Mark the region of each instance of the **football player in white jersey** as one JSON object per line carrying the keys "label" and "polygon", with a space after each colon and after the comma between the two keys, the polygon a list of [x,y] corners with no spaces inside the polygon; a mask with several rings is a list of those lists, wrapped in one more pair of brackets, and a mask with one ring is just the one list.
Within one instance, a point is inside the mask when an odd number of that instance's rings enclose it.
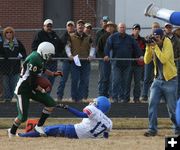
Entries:
{"label": "football player in white jersey", "polygon": [[[82,139],[83,138],[97,138],[101,137],[108,138],[109,133],[112,129],[112,121],[105,114],[110,110],[111,104],[109,100],[105,97],[104,96],[100,96],[95,99],[87,106],[83,109],[83,112],[79,111],[78,110],[67,105],[59,104],[58,103],[57,107],[65,109],[72,113],[78,117],[83,118],[83,120],[79,123],[72,125],[73,124],[61,125],[56,125],[48,126],[44,127],[44,131],[47,136],[63,137],[74,138]],[[42,136],[41,134],[36,131],[30,131],[32,132],[24,133],[19,133],[20,138],[21,137],[38,137]]]}

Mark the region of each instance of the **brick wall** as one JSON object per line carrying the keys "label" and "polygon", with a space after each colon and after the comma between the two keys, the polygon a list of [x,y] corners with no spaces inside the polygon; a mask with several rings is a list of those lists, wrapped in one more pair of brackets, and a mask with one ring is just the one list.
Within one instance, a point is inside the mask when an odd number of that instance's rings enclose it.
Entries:
{"label": "brick wall", "polygon": [[[16,29],[34,29],[41,28],[42,26],[43,21],[44,5],[44,0],[1,0],[0,19],[0,24],[3,28],[9,26],[11,26]],[[73,5],[73,20],[76,21],[82,19],[86,22],[90,22],[94,27],[96,24],[96,18],[95,14],[96,8],[96,0],[89,0],[87,5],[87,0],[74,0],[72,1]],[[20,40],[21,40],[25,47],[28,54],[31,50],[31,44],[34,37],[35,32],[28,32],[30,31],[22,32],[16,31],[16,37]]]}
{"label": "brick wall", "polygon": [[82,19],[86,22],[90,22],[94,27],[96,24],[96,18],[94,10],[95,12],[96,10],[96,0],[88,0],[88,5],[86,0],[74,0],[73,3],[73,20],[76,21],[80,19]]}
{"label": "brick wall", "polygon": [[[0,24],[3,28],[7,26],[11,26],[16,29],[25,29],[40,28],[42,27],[43,15],[43,0],[1,0],[0,19]],[[26,48],[29,53],[31,45],[31,44],[34,33],[32,32],[16,32],[16,35],[18,39],[22,41]]]}

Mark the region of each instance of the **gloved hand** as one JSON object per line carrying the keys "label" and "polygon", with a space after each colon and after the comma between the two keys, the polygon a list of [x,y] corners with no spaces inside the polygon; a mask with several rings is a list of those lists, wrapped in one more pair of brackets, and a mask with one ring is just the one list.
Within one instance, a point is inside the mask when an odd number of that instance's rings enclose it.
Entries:
{"label": "gloved hand", "polygon": [[108,138],[109,137],[109,133],[108,132],[104,132],[103,135],[104,138]]}
{"label": "gloved hand", "polygon": [[59,108],[68,109],[69,106],[67,105],[61,104],[57,104],[56,107]]}
{"label": "gloved hand", "polygon": [[57,71],[55,72],[54,73],[55,78],[57,76],[63,76],[63,72],[59,71]]}

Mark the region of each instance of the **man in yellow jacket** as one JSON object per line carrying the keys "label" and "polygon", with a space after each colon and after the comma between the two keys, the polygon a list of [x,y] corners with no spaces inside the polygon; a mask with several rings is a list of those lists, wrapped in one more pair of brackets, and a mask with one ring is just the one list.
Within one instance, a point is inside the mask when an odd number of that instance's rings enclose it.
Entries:
{"label": "man in yellow jacket", "polygon": [[167,105],[170,118],[173,123],[175,127],[175,134],[179,135],[180,133],[180,127],[178,127],[176,121],[175,117],[176,101],[177,79],[176,80],[177,74],[177,70],[174,61],[174,56],[172,44],[169,38],[165,37],[162,29],[158,29],[154,30],[153,35],[147,44],[144,58],[144,62],[147,64],[151,62],[152,60],[154,63],[154,73],[155,77],[150,89],[150,97],[148,110],[149,124],[148,131],[144,133],[144,136],[153,136],[157,135],[158,130],[157,125],[157,109],[161,99],[164,98],[165,101]]}

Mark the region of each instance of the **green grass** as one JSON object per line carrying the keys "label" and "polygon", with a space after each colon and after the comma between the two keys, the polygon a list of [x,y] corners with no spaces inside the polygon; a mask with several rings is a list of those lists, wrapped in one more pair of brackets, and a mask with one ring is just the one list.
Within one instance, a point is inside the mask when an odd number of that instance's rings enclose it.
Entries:
{"label": "green grass", "polygon": [[[146,129],[148,126],[148,119],[146,118],[114,118],[112,119],[113,123],[113,129]],[[69,119],[53,118],[49,118],[46,123],[45,125],[63,124],[73,124],[78,123],[82,120],[80,119]],[[158,121],[158,127],[161,129],[170,129],[172,125],[170,119],[168,118],[159,118]],[[11,127],[12,123],[13,123],[13,119],[11,118],[0,118],[0,129],[5,129]],[[25,127],[25,123],[24,122],[21,126],[21,128],[23,128]]]}

